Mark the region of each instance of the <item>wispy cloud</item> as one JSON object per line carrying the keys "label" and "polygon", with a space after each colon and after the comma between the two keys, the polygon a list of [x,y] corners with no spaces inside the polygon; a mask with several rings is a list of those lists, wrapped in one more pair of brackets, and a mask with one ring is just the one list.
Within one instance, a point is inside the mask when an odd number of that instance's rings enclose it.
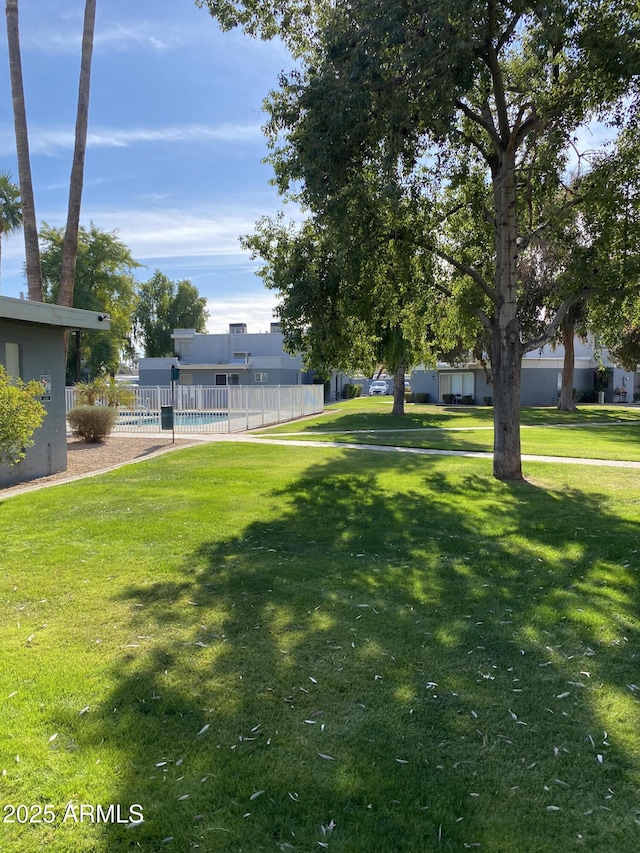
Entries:
{"label": "wispy cloud", "polygon": [[207,305],[210,315],[207,324],[207,331],[211,333],[223,333],[228,332],[229,323],[245,322],[249,332],[267,332],[274,319],[274,311],[277,301],[274,294],[264,290],[252,294],[249,299],[246,295],[233,297],[217,296],[213,299],[209,299]]}
{"label": "wispy cloud", "polygon": [[160,211],[139,209],[86,211],[82,219],[94,221],[103,230],[118,230],[120,239],[131,248],[134,257],[143,262],[147,259],[178,258],[191,258],[197,256],[236,256],[246,266],[248,255],[243,252],[239,243],[239,237],[254,230],[255,222],[264,211],[244,209],[222,209],[205,213],[190,213],[164,208]]}
{"label": "wispy cloud", "polygon": [[[124,24],[119,23],[96,27],[94,39],[94,49],[96,53],[146,48],[156,51],[180,48],[198,38],[198,32],[191,28],[170,28],[148,21]],[[24,50],[53,55],[79,54],[82,40],[82,19],[78,18],[68,22],[58,22],[56,29],[38,27],[27,28],[22,40]]]}
{"label": "wispy cloud", "polygon": [[[207,142],[230,143],[246,143],[261,142],[263,138],[260,124],[239,124],[227,123],[217,126],[198,124],[176,125],[154,128],[96,128],[88,132],[87,147],[116,148],[126,148],[134,145],[154,143],[198,143]],[[72,128],[33,128],[30,132],[30,149],[32,154],[52,155],[61,150],[71,150],[74,144],[74,132]],[[10,156],[15,150],[15,139],[12,131],[7,127],[0,129],[0,156]]]}

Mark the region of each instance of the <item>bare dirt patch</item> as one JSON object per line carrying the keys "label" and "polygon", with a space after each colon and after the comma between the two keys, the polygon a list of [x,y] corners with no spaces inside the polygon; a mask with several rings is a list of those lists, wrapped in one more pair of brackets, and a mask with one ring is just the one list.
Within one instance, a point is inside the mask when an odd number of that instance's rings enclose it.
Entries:
{"label": "bare dirt patch", "polygon": [[169,439],[165,440],[153,436],[136,438],[112,435],[104,443],[88,443],[75,439],[67,439],[67,470],[52,475],[5,487],[0,486],[0,496],[12,492],[41,486],[74,478],[105,470],[118,465],[147,457],[179,447],[184,447],[194,443],[193,441],[176,439],[175,444]]}

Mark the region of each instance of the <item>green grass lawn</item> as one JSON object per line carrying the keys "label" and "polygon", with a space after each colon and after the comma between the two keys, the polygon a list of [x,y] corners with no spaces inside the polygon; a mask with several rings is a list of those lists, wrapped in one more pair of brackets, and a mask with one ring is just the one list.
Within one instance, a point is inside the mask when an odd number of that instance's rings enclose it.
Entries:
{"label": "green grass lawn", "polygon": [[[257,434],[319,441],[484,452],[491,452],[493,448],[493,409],[485,407],[445,407],[408,405],[405,416],[391,416],[391,402],[378,398],[365,398],[342,403],[329,409],[325,415],[294,424],[283,425]],[[522,410],[521,451],[526,454],[640,461],[640,409],[631,407],[610,407],[585,406],[575,413],[560,412],[552,408],[526,408]]]}
{"label": "green grass lawn", "polygon": [[[526,463],[527,483],[495,482],[489,461],[370,453],[365,451],[224,443],[182,450],[95,478],[0,501],[0,785],[2,808],[0,851],[69,853],[119,853],[123,851],[339,851],[343,853],[448,851],[636,853],[640,839],[639,535],[640,485],[636,471]],[[145,819],[140,825],[89,822],[89,807],[119,805],[122,820],[137,803]],[[19,805],[48,806],[49,824],[42,813],[10,810]],[[41,822],[18,822],[27,814]]]}

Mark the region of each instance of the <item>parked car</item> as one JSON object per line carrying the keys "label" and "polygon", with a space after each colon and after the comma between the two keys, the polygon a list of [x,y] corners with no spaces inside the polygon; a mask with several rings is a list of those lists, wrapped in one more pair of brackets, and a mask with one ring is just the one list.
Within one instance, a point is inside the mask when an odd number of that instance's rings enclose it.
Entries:
{"label": "parked car", "polygon": [[375,380],[370,384],[369,391],[369,396],[380,395],[385,395],[388,393],[387,386],[387,382],[383,380]]}

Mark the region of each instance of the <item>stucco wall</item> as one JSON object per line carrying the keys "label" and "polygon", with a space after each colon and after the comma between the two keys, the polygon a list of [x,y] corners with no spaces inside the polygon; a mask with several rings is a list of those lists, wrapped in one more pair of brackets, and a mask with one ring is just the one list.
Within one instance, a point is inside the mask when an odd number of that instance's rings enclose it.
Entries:
{"label": "stucco wall", "polygon": [[26,458],[14,466],[0,465],[0,484],[7,485],[67,470],[65,390],[65,375],[63,353],[63,332],[61,328],[44,326],[18,321],[0,319],[0,362],[6,367],[6,343],[17,343],[20,347],[20,370],[23,381],[35,380],[40,381],[42,376],[51,376],[51,400],[42,402],[48,412],[42,425],[33,436],[37,444],[27,450]]}

